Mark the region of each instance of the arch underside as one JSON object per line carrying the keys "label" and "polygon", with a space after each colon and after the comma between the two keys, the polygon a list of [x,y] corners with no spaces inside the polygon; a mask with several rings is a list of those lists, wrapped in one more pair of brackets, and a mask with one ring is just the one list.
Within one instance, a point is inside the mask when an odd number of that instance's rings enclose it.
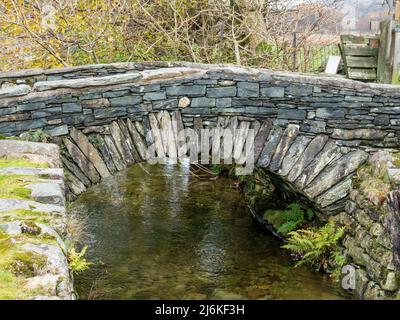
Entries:
{"label": "arch underside", "polygon": [[[335,140],[324,134],[311,135],[301,132],[298,124],[289,124],[285,127],[274,126],[270,118],[260,119],[238,116],[227,116],[186,118],[179,110],[173,111],[164,110],[157,113],[150,113],[139,118],[122,118],[101,126],[88,127],[80,129],[71,128],[68,135],[57,139],[62,148],[62,159],[66,176],[67,190],[72,198],[85,191],[87,187],[136,163],[146,161],[149,147],[154,148],[158,159],[168,157],[172,150],[179,152],[179,132],[183,129],[192,129],[200,134],[200,130],[216,128],[235,130],[240,129],[241,134],[234,135],[232,154],[243,154],[245,150],[245,141],[251,142],[250,130],[254,129],[254,164],[276,174],[295,187],[296,191],[305,195],[324,213],[334,213],[342,210],[352,186],[352,177],[357,169],[368,159],[369,154],[362,149],[338,146]],[[199,141],[199,149],[204,150],[204,141]],[[210,159],[215,151],[210,148]]]}

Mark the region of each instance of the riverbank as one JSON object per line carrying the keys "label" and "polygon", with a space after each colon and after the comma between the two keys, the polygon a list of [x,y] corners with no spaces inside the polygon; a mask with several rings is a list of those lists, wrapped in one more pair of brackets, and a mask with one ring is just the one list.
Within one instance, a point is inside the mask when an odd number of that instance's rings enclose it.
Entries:
{"label": "riverbank", "polygon": [[53,300],[64,299],[69,300],[75,298],[72,277],[69,266],[68,258],[71,240],[68,240],[66,205],[64,193],[64,175],[60,158],[60,153],[58,145],[10,140],[0,140],[0,299],[15,300],[27,299],[36,300]]}

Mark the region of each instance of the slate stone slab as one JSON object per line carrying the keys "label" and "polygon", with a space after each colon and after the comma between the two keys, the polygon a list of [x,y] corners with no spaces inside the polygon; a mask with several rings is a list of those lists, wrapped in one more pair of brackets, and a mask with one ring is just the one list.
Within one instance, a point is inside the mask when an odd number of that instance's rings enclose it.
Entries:
{"label": "slate stone slab", "polygon": [[111,107],[126,107],[140,104],[143,100],[143,97],[139,95],[128,95],[130,96],[125,96],[113,98],[110,98],[109,100]]}
{"label": "slate stone slab", "polygon": [[274,127],[273,127],[267,141],[264,146],[263,150],[262,150],[259,158],[257,164],[258,165],[262,167],[268,167],[269,164],[277,146],[281,138],[283,131],[282,127],[276,126]]}
{"label": "slate stone slab", "polygon": [[360,129],[353,129],[355,130],[347,129],[334,129],[332,133],[332,138],[347,140],[356,140],[360,139],[365,140],[382,140],[387,134],[386,132],[382,130],[362,128],[358,128]]}
{"label": "slate stone slab", "polygon": [[146,143],[130,119],[127,119],[126,122],[127,128],[137,151],[139,155],[141,160],[146,160],[147,152],[147,147]]}
{"label": "slate stone slab", "polygon": [[148,92],[144,94],[143,99],[146,101],[155,101],[162,100],[166,99],[166,92],[162,91],[158,92]]}
{"label": "slate stone slab", "polygon": [[264,97],[275,98],[283,98],[284,96],[285,89],[282,87],[264,87],[260,89],[260,96]]}
{"label": "slate stone slab", "polygon": [[65,180],[68,187],[75,196],[77,196],[86,191],[86,188],[84,184],[68,170],[66,169],[64,169],[66,174],[65,175]]}
{"label": "slate stone slab", "polygon": [[[216,106],[216,100],[212,98],[201,97],[199,98],[194,98],[192,99],[190,107],[193,108],[211,108]],[[187,110],[186,108],[185,110]]]}
{"label": "slate stone slab", "polygon": [[38,183],[27,185],[26,188],[31,190],[31,196],[35,201],[40,202],[47,204],[52,204],[61,206],[65,205],[65,200],[62,188],[61,188],[59,183],[52,183]]}
{"label": "slate stone slab", "polygon": [[302,155],[311,140],[311,138],[306,136],[300,135],[299,135],[292,144],[283,159],[281,169],[279,170],[279,174],[283,176],[286,176],[298,161],[298,160]]}
{"label": "slate stone slab", "polygon": [[336,108],[318,108],[316,111],[316,116],[317,118],[326,119],[344,119],[345,114],[345,110],[344,109]]}
{"label": "slate stone slab", "polygon": [[68,80],[41,81],[34,83],[34,90],[39,91],[43,91],[61,88],[79,89],[89,87],[108,86],[112,85],[129,83],[134,82],[138,80],[142,77],[139,73],[129,73],[125,74],[121,74],[101,77],[94,77],[78,79]]}
{"label": "slate stone slab", "polygon": [[69,133],[67,125],[63,125],[59,126],[50,128],[47,128],[46,131],[49,135],[54,137],[66,135]]}
{"label": "slate stone slab", "polygon": [[319,135],[314,138],[310,142],[307,146],[304,151],[299,157],[296,162],[288,173],[287,178],[289,181],[293,181],[297,179],[304,169],[314,160],[317,155],[323,148],[328,139],[328,135]]}
{"label": "slate stone slab", "polygon": [[265,119],[262,123],[256,135],[254,145],[254,156],[255,162],[256,164],[260,156],[262,150],[268,137],[272,127],[272,121],[269,119]]}
{"label": "slate stone slab", "polygon": [[338,160],[333,163],[323,171],[321,173],[315,180],[311,182],[307,188],[303,190],[310,198],[314,198],[336,184],[343,179],[353,172],[362,164],[368,159],[368,155],[365,151],[357,150],[358,151],[353,151],[346,154]]}
{"label": "slate stone slab", "polygon": [[295,184],[301,189],[308,185],[326,166],[336,159],[341,158],[341,152],[339,147],[334,141],[330,140],[325,145],[321,152],[314,158],[313,157],[312,161],[304,170],[295,181]]}
{"label": "slate stone slab", "polygon": [[23,85],[19,85],[5,88],[0,88],[0,98],[6,98],[11,97],[20,96],[28,94],[31,90],[31,87],[27,85],[21,84]]}
{"label": "slate stone slab", "polygon": [[122,117],[127,115],[127,108],[125,107],[112,107],[108,108],[100,109],[95,109],[94,111],[94,115],[95,119],[113,118],[116,117]]}
{"label": "slate stone slab", "polygon": [[312,86],[304,85],[291,85],[285,88],[285,93],[290,96],[296,96],[300,97],[309,96],[313,94],[313,88]]}
{"label": "slate stone slab", "polygon": [[315,199],[315,202],[322,208],[326,207],[340,200],[345,198],[349,193],[352,187],[352,181],[351,179],[347,179],[337,184],[327,191],[319,196]]}
{"label": "slate stone slab", "polygon": [[283,160],[289,148],[297,136],[299,132],[299,126],[297,125],[289,124],[282,135],[282,137],[277,146],[270,163],[269,168],[272,171],[277,171],[280,167]]}
{"label": "slate stone slab", "polygon": [[99,145],[97,146],[101,154],[103,160],[111,174],[115,174],[117,171],[117,170],[113,161],[111,153],[108,147],[103,138],[100,134],[96,134],[94,135],[95,139],[99,142]]}
{"label": "slate stone slab", "polygon": [[71,128],[70,133],[71,138],[75,141],[76,144],[80,149],[86,157],[93,165],[102,178],[110,176],[110,173],[108,169],[98,151],[89,141],[89,139],[80,131],[74,128]]}
{"label": "slate stone slab", "polygon": [[62,112],[65,113],[78,113],[82,111],[82,107],[80,103],[64,103],[62,106]]}
{"label": "slate stone slab", "polygon": [[131,165],[135,163],[133,156],[124,136],[117,122],[115,121],[110,124],[110,132],[111,134],[116,147],[127,165]]}
{"label": "slate stone slab", "polygon": [[31,210],[34,212],[41,212],[51,214],[55,216],[62,216],[62,217],[66,215],[66,211],[64,206],[55,205],[51,204],[45,204],[34,201],[25,200],[11,199],[0,199],[0,212],[9,212],[15,210]]}
{"label": "slate stone slab", "polygon": [[67,138],[63,138],[63,142],[72,158],[74,161],[85,175],[94,183],[98,183],[100,181],[100,177],[92,163],[90,162],[78,147],[74,144]]}
{"label": "slate stone slab", "polygon": [[104,135],[104,140],[106,144],[112,158],[115,166],[118,171],[120,171],[126,168],[128,166],[127,165],[124,159],[118,150],[113,139],[111,135]]}
{"label": "slate stone slab", "polygon": [[190,97],[199,96],[204,96],[206,92],[206,86],[200,85],[185,86],[181,86],[175,85],[177,86],[166,87],[166,94],[169,96],[192,96]]}
{"label": "slate stone slab", "polygon": [[308,113],[304,110],[292,109],[278,109],[278,119],[298,120],[303,120],[306,118],[307,114]]}
{"label": "slate stone slab", "polygon": [[164,159],[165,157],[166,152],[163,145],[163,140],[160,129],[159,123],[156,117],[153,113],[150,113],[148,117],[152,134],[152,136],[154,140],[154,144],[155,150],[159,159]]}
{"label": "slate stone slab", "polygon": [[56,144],[44,143],[29,142],[13,140],[0,140],[0,157],[19,158],[26,158],[31,159],[37,161],[41,163],[47,163],[51,167],[60,167],[61,165],[59,154],[60,153],[59,148]]}
{"label": "slate stone slab", "polygon": [[[241,121],[239,125],[238,132],[236,132],[233,147],[233,156],[236,162],[240,164],[244,163],[240,160],[241,158],[242,152],[244,152],[245,151],[244,146],[245,148],[246,137],[247,137],[250,126],[250,122],[246,121]],[[251,144],[254,141],[250,141]]]}
{"label": "slate stone slab", "polygon": [[91,182],[76,164],[68,159],[64,156],[61,157],[64,169],[66,169],[72,173],[73,175],[77,177],[80,182],[84,184],[85,187],[89,187],[91,184]]}
{"label": "slate stone slab", "polygon": [[140,156],[136,149],[128,130],[127,126],[123,120],[122,119],[118,119],[117,121],[122,133],[124,137],[125,143],[127,147],[132,155],[132,156],[136,163],[141,161],[141,157]]}
{"label": "slate stone slab", "polygon": [[237,85],[237,96],[240,97],[259,97],[259,83],[249,82],[238,82]]}
{"label": "slate stone slab", "polygon": [[53,179],[60,180],[64,179],[63,170],[59,168],[43,168],[21,167],[7,167],[5,168],[1,168],[0,170],[0,174],[3,175],[36,175],[44,175],[48,176],[48,179]]}
{"label": "slate stone slab", "polygon": [[207,88],[207,97],[213,98],[217,98],[232,97],[236,96],[236,87],[232,86],[226,86],[224,87],[219,87],[211,88]]}
{"label": "slate stone slab", "polygon": [[20,235],[22,232],[21,226],[21,222],[17,221],[12,222],[0,223],[0,230],[4,233],[8,235],[13,236]]}

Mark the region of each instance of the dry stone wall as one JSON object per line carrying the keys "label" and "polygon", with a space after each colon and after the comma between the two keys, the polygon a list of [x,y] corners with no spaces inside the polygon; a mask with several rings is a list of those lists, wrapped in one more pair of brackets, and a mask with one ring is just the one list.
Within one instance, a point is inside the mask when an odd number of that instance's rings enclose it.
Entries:
{"label": "dry stone wall", "polygon": [[2,299],[65,300],[75,299],[75,295],[67,258],[68,250],[64,239],[68,238],[66,227],[66,213],[64,188],[64,175],[58,146],[53,144],[34,143],[10,140],[0,140],[0,174],[1,184],[0,199],[0,228],[2,252],[2,259],[0,265],[2,276],[0,295]]}
{"label": "dry stone wall", "polygon": [[[154,145],[158,157],[168,156],[171,149],[177,149],[177,132],[185,127],[198,131],[205,128],[255,129],[255,163],[282,177],[299,192],[307,196],[323,213],[355,220],[349,226],[354,234],[344,242],[348,259],[359,269],[370,289],[363,288],[359,290],[361,297],[393,297],[398,289],[385,284],[399,273],[390,263],[394,256],[393,247],[394,238],[388,238],[391,245],[380,245],[378,254],[388,258],[378,260],[375,246],[365,246],[356,234],[366,220],[354,208],[354,194],[358,187],[354,183],[355,174],[379,149],[399,147],[400,119],[400,90],[395,86],[362,83],[343,79],[306,76],[298,74],[272,72],[267,70],[220,66],[176,63],[172,64],[145,64],[94,66],[54,71],[39,71],[42,76],[36,77],[27,71],[17,76],[10,74],[0,76],[3,82],[20,84],[12,87],[7,86],[0,90],[0,135],[18,135],[30,130],[43,129],[60,145],[69,199],[73,199],[93,184],[135,163],[145,161],[148,148]],[[371,219],[384,230],[392,228],[379,219]],[[237,137],[234,145],[243,148],[242,138]],[[364,215],[374,214],[372,209]],[[360,252],[365,259],[359,260]]]}

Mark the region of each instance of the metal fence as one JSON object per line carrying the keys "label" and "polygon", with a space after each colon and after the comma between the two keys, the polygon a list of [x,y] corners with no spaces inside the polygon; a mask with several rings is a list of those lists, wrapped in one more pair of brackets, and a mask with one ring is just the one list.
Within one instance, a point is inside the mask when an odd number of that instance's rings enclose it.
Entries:
{"label": "metal fence", "polygon": [[329,45],[327,46],[303,46],[297,49],[297,60],[294,66],[295,70],[299,72],[308,73],[316,73],[323,72],[327,63],[329,56],[340,56],[340,51],[338,45]]}
{"label": "metal fence", "polygon": [[292,34],[292,65],[291,67],[292,71],[307,73],[316,73],[323,72],[330,55],[340,56],[340,50],[338,44],[326,44],[310,43],[298,44],[297,39],[300,32],[296,32]]}

